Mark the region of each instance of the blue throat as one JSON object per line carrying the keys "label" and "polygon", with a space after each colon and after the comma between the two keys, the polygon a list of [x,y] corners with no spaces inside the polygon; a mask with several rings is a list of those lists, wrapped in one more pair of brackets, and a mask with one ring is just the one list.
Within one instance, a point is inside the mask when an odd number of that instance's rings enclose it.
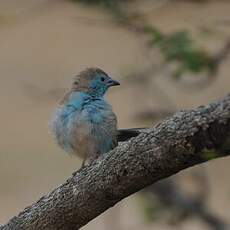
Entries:
{"label": "blue throat", "polygon": [[101,80],[96,79],[90,83],[89,86],[89,90],[88,94],[94,98],[102,98],[107,90],[108,88],[109,87],[105,84],[103,84],[99,81]]}

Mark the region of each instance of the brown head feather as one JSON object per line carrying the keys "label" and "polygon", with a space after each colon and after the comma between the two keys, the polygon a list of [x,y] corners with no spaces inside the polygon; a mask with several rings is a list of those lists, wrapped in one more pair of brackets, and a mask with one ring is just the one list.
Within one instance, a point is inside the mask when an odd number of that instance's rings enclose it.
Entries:
{"label": "brown head feather", "polygon": [[108,76],[104,71],[99,68],[87,68],[86,70],[82,71],[74,77],[71,90],[82,91],[88,91],[88,82],[93,79],[96,75],[103,75]]}
{"label": "brown head feather", "polygon": [[92,68],[88,68],[82,71],[78,74],[74,76],[71,88],[70,89],[64,96],[59,103],[60,104],[62,104],[68,101],[69,95],[70,95],[72,91],[76,91],[87,92],[89,91],[88,84],[88,82],[94,78],[96,76],[94,75],[99,75],[104,74],[102,75],[108,76],[104,71],[99,68],[93,67]]}

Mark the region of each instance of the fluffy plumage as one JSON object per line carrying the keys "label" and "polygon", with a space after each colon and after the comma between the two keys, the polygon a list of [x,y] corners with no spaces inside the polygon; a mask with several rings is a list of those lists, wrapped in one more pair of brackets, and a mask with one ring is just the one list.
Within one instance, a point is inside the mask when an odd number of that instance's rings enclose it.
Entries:
{"label": "fluffy plumage", "polygon": [[51,128],[55,139],[62,148],[68,152],[77,155],[85,160],[89,160],[90,161],[107,152],[114,148],[117,145],[118,141],[125,141],[132,137],[136,136],[141,132],[137,129],[129,129],[117,130],[117,120],[111,106],[105,101],[103,97],[109,87],[119,85],[119,83],[108,76],[105,72],[98,68],[88,68],[74,77],[70,90],[66,93],[56,109],[51,120]]}
{"label": "fluffy plumage", "polygon": [[119,83],[111,78],[103,71],[97,68],[89,68],[75,76],[71,87],[58,106],[55,111],[51,123],[51,129],[58,144],[68,152],[75,154],[85,159],[96,158],[98,155],[106,153],[117,145],[117,119],[110,105],[105,101],[103,97],[108,88],[115,85],[119,85]]}

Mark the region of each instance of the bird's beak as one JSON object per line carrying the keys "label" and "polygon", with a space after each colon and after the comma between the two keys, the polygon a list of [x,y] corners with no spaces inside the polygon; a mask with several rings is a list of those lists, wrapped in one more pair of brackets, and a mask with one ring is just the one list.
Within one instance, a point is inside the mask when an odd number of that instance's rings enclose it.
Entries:
{"label": "bird's beak", "polygon": [[117,81],[110,78],[107,83],[107,84],[109,87],[114,86],[120,85],[121,84]]}

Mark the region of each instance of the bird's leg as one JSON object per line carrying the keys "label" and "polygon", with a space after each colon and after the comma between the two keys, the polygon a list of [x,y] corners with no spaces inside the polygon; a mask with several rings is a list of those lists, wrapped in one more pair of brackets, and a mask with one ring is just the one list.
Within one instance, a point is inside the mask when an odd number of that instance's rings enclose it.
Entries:
{"label": "bird's leg", "polygon": [[97,154],[92,154],[87,157],[88,156],[84,157],[81,167],[82,167],[82,168],[86,166],[87,165],[91,165],[94,161],[98,159],[100,155],[100,153],[95,153]]}
{"label": "bird's leg", "polygon": [[89,165],[90,161],[90,159],[89,155],[86,154],[83,159],[81,167],[82,168],[88,165]]}
{"label": "bird's leg", "polygon": [[81,165],[81,168],[85,167],[86,163],[85,165],[87,159],[85,158],[84,158]]}

